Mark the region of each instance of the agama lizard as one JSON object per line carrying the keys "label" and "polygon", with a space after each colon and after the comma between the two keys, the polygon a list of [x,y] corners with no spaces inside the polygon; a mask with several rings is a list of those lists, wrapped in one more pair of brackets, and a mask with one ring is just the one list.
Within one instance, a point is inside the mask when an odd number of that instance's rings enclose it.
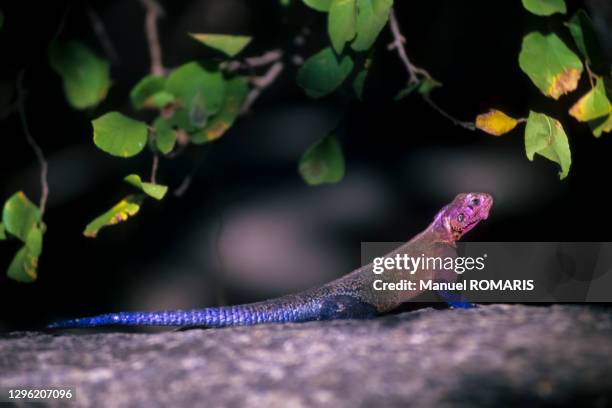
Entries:
{"label": "agama lizard", "polygon": [[[408,276],[405,270],[390,270],[381,275],[374,274],[370,263],[322,287],[257,303],[190,310],[177,310],[153,312],[121,312],[58,322],[50,325],[49,328],[70,328],[118,325],[136,326],[141,325],[168,326],[215,327],[324,320],[356,318],[370,318],[395,309],[401,304],[418,295],[418,291],[377,291],[373,289],[374,279],[383,279],[389,283],[416,276]],[[493,200],[488,193],[461,193],[452,202],[439,211],[428,228],[386,256],[393,257],[397,254],[406,254],[411,257],[428,256],[456,256],[455,242],[488,216]],[[418,277],[436,277],[439,271],[423,271]],[[468,305],[446,299],[451,306],[464,307]]]}

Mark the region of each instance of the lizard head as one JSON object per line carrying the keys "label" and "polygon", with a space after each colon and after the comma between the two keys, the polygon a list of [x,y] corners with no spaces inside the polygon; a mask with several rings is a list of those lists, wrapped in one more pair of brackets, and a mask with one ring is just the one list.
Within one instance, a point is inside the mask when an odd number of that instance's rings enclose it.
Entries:
{"label": "lizard head", "polygon": [[493,197],[485,193],[461,193],[455,197],[455,199],[442,210],[440,212],[436,218],[437,227],[442,229],[451,242],[455,242],[472,229],[482,220],[487,219],[491,207],[493,203]]}

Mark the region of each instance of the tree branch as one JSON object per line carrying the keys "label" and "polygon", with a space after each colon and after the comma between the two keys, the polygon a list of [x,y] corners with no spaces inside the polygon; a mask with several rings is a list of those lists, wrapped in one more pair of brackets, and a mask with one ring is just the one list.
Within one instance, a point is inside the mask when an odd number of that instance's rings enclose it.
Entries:
{"label": "tree branch", "polygon": [[[247,58],[242,61],[230,61],[224,67],[231,72],[241,69],[249,69],[252,71],[256,68],[272,64],[262,76],[253,76],[249,79],[253,87],[247,96],[240,110],[240,114],[245,114],[249,112],[254,103],[265,89],[275,82],[284,69],[284,63],[282,62],[283,52],[279,49],[268,51],[261,55]],[[195,174],[199,168],[202,162],[202,157],[196,163],[189,174],[183,180],[173,193],[177,197],[182,197],[188,190]],[[186,146],[187,142],[186,139],[184,143],[179,143],[179,146]]]}
{"label": "tree branch", "polygon": [[405,38],[402,34],[397,19],[394,8],[391,8],[389,17],[390,27],[393,37],[393,42],[388,46],[389,50],[395,50],[403,63],[409,75],[409,82],[414,83],[420,82],[419,76],[429,79],[431,79],[431,75],[425,70],[414,65],[408,57],[405,48]]}
{"label": "tree branch", "polygon": [[163,10],[156,0],[141,0],[142,3],[146,10],[145,21],[145,33],[146,33],[151,61],[151,74],[159,76],[164,75],[164,69],[162,61],[162,52],[159,37],[157,21],[163,14]]}
{"label": "tree branch", "polygon": [[25,105],[25,95],[26,93],[23,87],[23,78],[25,74],[25,69],[18,74],[17,81],[17,109],[20,119],[22,128],[27,142],[33,150],[35,154],[40,167],[40,177],[41,191],[39,205],[41,214],[44,214],[49,193],[48,178],[48,164],[45,158],[42,150],[30,132],[27,119]]}
{"label": "tree branch", "polygon": [[261,55],[257,56],[249,57],[245,58],[244,61],[234,60],[236,61],[230,61],[227,66],[227,69],[231,71],[235,71],[241,68],[246,68],[253,69],[259,67],[268,65],[281,60],[283,53],[280,49],[273,50],[267,51]]}
{"label": "tree branch", "polygon": [[[157,76],[163,76],[165,72],[162,61],[162,53],[159,36],[157,21],[163,14],[163,10],[159,3],[155,0],[141,0],[141,2],[145,8],[146,12],[145,17],[145,31],[147,39],[151,61],[150,70],[151,74]],[[151,174],[150,179],[151,183],[156,184],[157,173],[159,166],[159,156],[153,148],[153,156],[151,168]]]}
{"label": "tree branch", "polygon": [[[389,19],[390,28],[393,38],[393,42],[388,46],[389,50],[395,50],[407,71],[409,76],[409,83],[419,84],[423,79],[433,79],[428,71],[413,64],[408,57],[405,47],[405,38],[402,34],[399,25],[394,8],[391,8]],[[466,129],[474,131],[476,128],[474,123],[462,121],[454,117],[434,103],[429,95],[422,95],[423,99],[428,105],[442,116],[450,121],[455,125],[460,126]]]}
{"label": "tree branch", "polygon": [[156,184],[156,178],[159,165],[159,156],[157,153],[153,153],[153,158],[152,162],[151,171],[150,182],[154,184]]}
{"label": "tree branch", "polygon": [[284,64],[278,60],[267,70],[265,74],[259,77],[255,77],[251,79],[253,87],[247,96],[245,102],[244,102],[240,112],[242,114],[249,112],[253,104],[259,97],[265,88],[269,87],[278,77],[284,69]]}

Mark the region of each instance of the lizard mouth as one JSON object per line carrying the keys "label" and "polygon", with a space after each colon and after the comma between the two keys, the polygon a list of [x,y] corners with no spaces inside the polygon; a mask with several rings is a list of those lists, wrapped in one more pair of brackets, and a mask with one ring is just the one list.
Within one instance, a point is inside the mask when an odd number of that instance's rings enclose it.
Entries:
{"label": "lizard mouth", "polygon": [[452,235],[454,239],[455,240],[459,240],[464,234],[468,232],[480,221],[487,218],[488,214],[488,212],[484,214],[481,214],[473,220],[462,227],[452,226],[451,229]]}

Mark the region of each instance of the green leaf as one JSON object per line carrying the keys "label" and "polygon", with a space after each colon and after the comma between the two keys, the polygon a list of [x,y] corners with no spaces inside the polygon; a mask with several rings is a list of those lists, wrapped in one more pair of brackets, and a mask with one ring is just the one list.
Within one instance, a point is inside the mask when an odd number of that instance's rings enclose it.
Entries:
{"label": "green leaf", "polygon": [[382,30],[388,22],[390,10],[393,5],[393,0],[357,0],[356,37],[351,46],[355,51],[364,51],[370,49],[376,40]]}
{"label": "green leaf", "polygon": [[541,16],[548,16],[556,13],[560,13],[565,14],[567,10],[566,9],[566,5],[564,0],[522,0],[523,5],[525,9],[536,15]]}
{"label": "green leaf", "polygon": [[595,87],[577,101],[569,111],[570,115],[582,122],[591,121],[598,118],[609,115],[612,111],[612,106],[606,94],[605,84],[603,79],[597,79]]}
{"label": "green leaf", "polygon": [[37,279],[38,255],[33,254],[25,244],[15,255],[7,270],[7,276],[12,279],[18,282],[29,283],[34,281]]}
{"label": "green leaf", "polygon": [[596,33],[591,20],[584,10],[578,10],[566,24],[569,30],[579,51],[589,64],[593,66],[594,70],[603,73],[609,68],[606,57]]}
{"label": "green leaf", "polygon": [[524,37],[519,58],[519,64],[521,68],[544,95],[557,99],[562,95],[575,90],[583,70],[583,65],[579,58],[570,50],[556,34],[552,33],[545,36],[537,32],[532,32]]}
{"label": "green leaf", "polygon": [[532,162],[536,153],[552,161],[557,163],[561,166],[560,179],[564,179],[568,175],[571,165],[571,154],[567,136],[560,122],[544,114],[538,113],[531,111],[528,118],[525,130],[525,145],[527,158]]}
{"label": "green leaf", "polygon": [[170,153],[174,148],[177,136],[175,131],[172,127],[170,122],[166,119],[162,117],[158,117],[155,121],[153,125],[155,129],[155,144],[157,148],[161,153],[166,154]]}
{"label": "green leaf", "polygon": [[38,258],[42,254],[43,231],[41,226],[37,224],[37,225],[32,228],[29,232],[25,241],[25,245],[31,255]]}
{"label": "green leaf", "polygon": [[12,279],[19,282],[34,282],[37,278],[38,261],[42,251],[43,230],[41,224],[36,224],[28,233],[25,241],[25,245],[16,253],[7,271],[7,276]]}
{"label": "green leaf", "polygon": [[417,89],[420,94],[425,95],[429,95],[433,90],[437,88],[442,87],[442,83],[441,83],[436,80],[432,78],[424,78],[418,85]]}
{"label": "green leaf", "polygon": [[328,17],[328,32],[333,48],[338,54],[342,53],[345,43],[352,40],[356,34],[356,0],[333,0],[330,7]]}
{"label": "green leaf", "polygon": [[237,77],[227,81],[226,87],[226,96],[224,104],[220,112],[213,116],[202,130],[194,134],[190,134],[190,142],[198,144],[218,139],[231,127],[239,115],[243,104],[249,91],[246,81],[243,78]]}
{"label": "green leaf", "polygon": [[95,106],[106,97],[110,84],[110,64],[105,60],[98,57],[84,45],[75,41],[64,43],[53,43],[49,49],[49,57],[52,68],[62,77],[64,90],[67,99],[71,106],[77,109],[84,109]]}
{"label": "green leaf", "polygon": [[328,12],[330,8],[331,4],[333,0],[303,0],[304,3],[311,8],[322,12]]}
{"label": "green leaf", "polygon": [[297,76],[297,82],[299,86],[303,88],[307,95],[313,98],[318,98],[328,95],[341,85],[350,74],[353,68],[353,60],[348,56],[344,56],[340,58],[336,55],[332,48],[328,47],[318,53],[308,58],[299,70]]}
{"label": "green leaf", "polygon": [[222,52],[230,57],[234,57],[244,49],[251,41],[253,37],[246,36],[213,34],[190,33],[190,36],[207,46]]}
{"label": "green leaf", "polygon": [[2,220],[5,231],[25,242],[31,230],[37,227],[41,220],[42,215],[38,207],[29,200],[23,192],[19,191],[10,197],[5,203],[2,215]]}
{"label": "green leaf", "polygon": [[345,169],[345,164],[343,155],[340,144],[335,136],[329,135],[314,144],[305,152],[300,161],[299,166],[299,172],[304,180],[310,185],[318,185],[324,183],[337,183],[344,177]]}
{"label": "green leaf", "polygon": [[138,82],[133,88],[130,93],[130,99],[132,104],[135,109],[150,108],[160,108],[171,102],[175,98],[169,93],[164,90],[166,81],[165,77],[151,75],[147,75]]}
{"label": "green leaf", "polygon": [[115,225],[125,221],[130,217],[136,215],[140,209],[144,196],[142,195],[130,195],[125,198],[108,211],[98,217],[87,225],[83,233],[86,237],[95,238],[100,230],[105,227]]}
{"label": "green leaf", "polygon": [[174,111],[171,117],[166,119],[171,127],[181,129],[187,132],[195,132],[200,130],[194,126],[190,117],[190,113],[184,108],[179,108]]}
{"label": "green leaf", "polygon": [[363,92],[368,72],[367,69],[363,69],[358,73],[353,82],[353,89],[355,93],[355,94],[359,100],[363,100]]}
{"label": "green leaf", "polygon": [[146,124],[127,117],[118,112],[109,112],[102,116],[92,122],[94,134],[94,142],[98,148],[112,155],[125,158],[134,156],[142,151],[146,144],[148,132]]}
{"label": "green leaf", "polygon": [[218,112],[223,105],[225,97],[225,82],[222,73],[216,69],[207,69],[196,62],[191,62],[181,66],[172,73],[168,78],[166,84],[166,91],[175,96],[190,115],[190,119],[195,128],[201,127],[205,121],[202,117],[206,118]]}
{"label": "green leaf", "polygon": [[398,101],[408,96],[418,89],[421,83],[419,82],[409,82],[407,86],[399,91],[394,98],[394,101]]}
{"label": "green leaf", "polygon": [[152,95],[149,100],[152,106],[159,109],[165,107],[171,103],[175,102],[175,96],[170,93],[166,91],[161,91]]}
{"label": "green leaf", "polygon": [[25,244],[16,254],[7,271],[7,276],[19,282],[33,282],[37,277],[37,271],[38,259],[42,251],[42,238],[44,226],[41,219],[42,215],[39,209],[27,198],[23,192],[17,192],[7,200],[4,206],[2,217],[3,222],[0,226],[0,240],[6,238],[5,231],[20,239]]}
{"label": "green leaf", "polygon": [[588,122],[588,124],[592,131],[595,137],[600,137],[604,132],[607,133],[612,132],[612,113],[606,117],[597,118]]}
{"label": "green leaf", "polygon": [[146,182],[143,182],[140,176],[136,174],[130,174],[123,179],[128,183],[139,189],[147,195],[160,201],[164,197],[167,192],[168,188],[167,186]]}

